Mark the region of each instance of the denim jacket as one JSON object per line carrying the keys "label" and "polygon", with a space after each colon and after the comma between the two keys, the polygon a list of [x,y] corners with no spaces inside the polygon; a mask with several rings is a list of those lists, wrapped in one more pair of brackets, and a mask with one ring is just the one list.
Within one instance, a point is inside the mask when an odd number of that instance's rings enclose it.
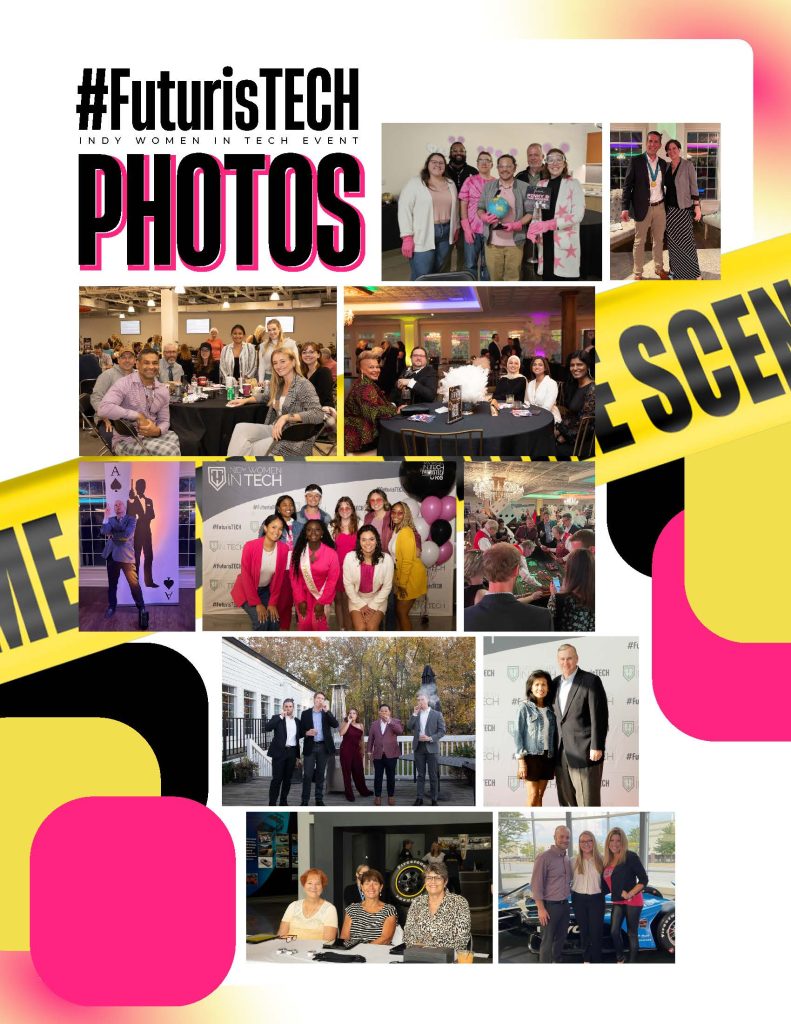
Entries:
{"label": "denim jacket", "polygon": [[548,736],[545,743],[543,732],[543,718],[533,701],[522,703],[519,713],[517,728],[515,733],[516,757],[540,755],[547,749],[550,754],[554,754],[556,747],[557,727],[554,713],[551,707],[547,707]]}

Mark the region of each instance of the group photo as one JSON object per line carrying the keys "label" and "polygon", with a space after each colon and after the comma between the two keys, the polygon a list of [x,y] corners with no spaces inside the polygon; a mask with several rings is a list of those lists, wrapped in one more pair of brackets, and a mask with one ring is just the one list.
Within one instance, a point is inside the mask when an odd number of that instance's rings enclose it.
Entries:
{"label": "group photo", "polygon": [[180,461],[111,460],[79,463],[79,630],[99,632],[195,631],[196,545],[195,521],[196,481],[194,464]]}
{"label": "group photo", "polygon": [[464,463],[464,629],[468,632],[593,632],[595,628],[595,486],[593,463],[499,463],[482,461]]}
{"label": "group photo", "polygon": [[499,852],[498,955],[499,963],[550,963],[671,964],[675,962],[675,890],[676,856],[675,816],[673,812],[636,812],[596,813],[571,811],[564,814],[501,812],[498,823]]}
{"label": "group photo", "polygon": [[613,280],[720,280],[721,237],[720,183],[720,123],[663,123],[625,124],[615,123],[610,126],[610,275]]}
{"label": "group photo", "polygon": [[169,288],[127,285],[119,287],[80,287],[79,394],[81,456],[279,456],[295,458],[336,454],[337,289],[326,287],[203,286]]}
{"label": "group photo", "polygon": [[382,124],[382,279],[386,281],[592,281],[601,280],[602,130],[598,124]]}
{"label": "group photo", "polygon": [[636,637],[496,637],[484,637],[485,797],[487,805],[504,806],[619,807],[639,806],[639,643]]}
{"label": "group photo", "polygon": [[493,852],[491,814],[471,811],[418,815],[395,811],[384,818],[371,812],[318,814],[259,812],[247,813],[246,856],[247,962],[268,963],[389,963],[484,964],[493,962],[492,920]]}
{"label": "group photo", "polygon": [[201,467],[203,536],[203,630],[273,632],[296,631],[303,632],[452,631],[455,623],[455,561],[457,464],[453,459],[438,464],[397,462],[378,464],[329,460],[301,465],[285,462],[244,462],[206,463]]}
{"label": "group photo", "polygon": [[413,287],[347,287],[344,292],[344,451],[346,455],[415,456],[473,456],[568,460],[594,458],[595,354],[594,289],[550,286],[540,288],[488,287],[454,284]]}
{"label": "group photo", "polygon": [[252,637],[246,640],[225,636],[222,643],[222,754],[223,804],[231,806],[344,806],[353,802],[370,808],[474,805],[476,768],[475,707],[475,646],[473,638],[453,637],[388,638]]}

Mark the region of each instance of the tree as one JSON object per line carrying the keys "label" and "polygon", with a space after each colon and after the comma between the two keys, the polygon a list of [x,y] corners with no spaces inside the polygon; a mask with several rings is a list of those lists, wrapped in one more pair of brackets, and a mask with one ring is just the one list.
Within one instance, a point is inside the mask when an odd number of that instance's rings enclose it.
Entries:
{"label": "tree", "polygon": [[675,858],[675,821],[670,821],[665,825],[656,841],[654,845],[654,851],[657,856],[665,859],[670,860]]}

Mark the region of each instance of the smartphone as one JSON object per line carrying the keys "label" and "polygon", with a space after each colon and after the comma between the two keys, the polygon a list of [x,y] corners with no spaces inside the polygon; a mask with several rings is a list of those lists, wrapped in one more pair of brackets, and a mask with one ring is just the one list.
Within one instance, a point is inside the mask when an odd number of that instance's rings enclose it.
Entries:
{"label": "smartphone", "polygon": [[559,577],[555,576],[552,580],[554,586],[556,590],[560,590],[561,585]]}

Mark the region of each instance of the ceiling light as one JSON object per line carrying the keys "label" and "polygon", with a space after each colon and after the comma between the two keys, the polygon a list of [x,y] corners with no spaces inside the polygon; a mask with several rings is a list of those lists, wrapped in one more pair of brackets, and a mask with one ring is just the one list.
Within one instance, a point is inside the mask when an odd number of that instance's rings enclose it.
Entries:
{"label": "ceiling light", "polygon": [[154,308],[155,306],[155,302],[153,298],[149,298],[147,302],[147,307],[150,308]]}
{"label": "ceiling light", "polygon": [[230,308],[230,304],[228,300],[224,300],[222,304],[222,308],[224,309],[228,309]]}
{"label": "ceiling light", "polygon": [[270,295],[269,300],[275,302],[280,300],[280,296],[277,290],[273,290]]}
{"label": "ceiling light", "polygon": [[119,319],[125,319],[125,313],[121,312],[120,314],[119,312]]}
{"label": "ceiling light", "polygon": [[185,294],[186,291],[184,286],[178,285],[177,285],[174,290],[175,294],[181,295]]}
{"label": "ceiling light", "polygon": [[344,325],[349,326],[353,323],[355,315],[353,309],[347,306],[344,309]]}
{"label": "ceiling light", "polygon": [[131,314],[135,314],[135,308],[131,303],[126,310]]}

